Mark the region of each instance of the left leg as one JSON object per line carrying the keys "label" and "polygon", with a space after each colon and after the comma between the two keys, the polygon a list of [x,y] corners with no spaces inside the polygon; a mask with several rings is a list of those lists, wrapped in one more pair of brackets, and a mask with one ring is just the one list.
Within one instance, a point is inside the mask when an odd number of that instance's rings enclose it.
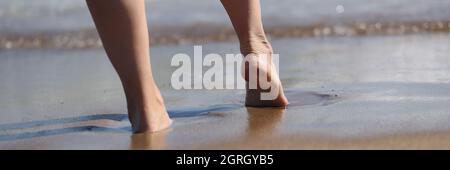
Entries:
{"label": "left leg", "polygon": [[153,77],[150,60],[149,39],[145,9],[145,0],[88,0],[86,1],[108,57],[118,74],[123,86],[127,101],[128,112],[134,133],[147,132],[154,132],[162,130],[169,127],[172,121],[167,113],[163,99]]}

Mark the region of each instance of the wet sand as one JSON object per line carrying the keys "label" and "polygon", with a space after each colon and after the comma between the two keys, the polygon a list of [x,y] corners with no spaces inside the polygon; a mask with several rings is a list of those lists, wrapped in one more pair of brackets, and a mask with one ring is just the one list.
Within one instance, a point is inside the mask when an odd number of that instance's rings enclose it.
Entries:
{"label": "wet sand", "polygon": [[[170,86],[170,75],[175,68],[170,67],[170,60],[173,55],[182,52],[193,53],[192,44],[159,46],[152,48],[152,63],[159,63],[152,69],[157,70],[156,78],[168,105],[169,111],[175,122],[171,129],[155,134],[132,135],[124,108],[125,99],[118,80],[102,49],[76,50],[0,50],[0,149],[450,149],[450,85],[450,49],[448,45],[449,33],[389,36],[341,37],[321,37],[298,39],[278,39],[273,41],[274,51],[280,54],[280,75],[292,104],[287,110],[248,108],[243,107],[244,91],[240,90],[173,90]],[[203,46],[204,52],[237,53],[237,45],[230,43],[210,43]]]}

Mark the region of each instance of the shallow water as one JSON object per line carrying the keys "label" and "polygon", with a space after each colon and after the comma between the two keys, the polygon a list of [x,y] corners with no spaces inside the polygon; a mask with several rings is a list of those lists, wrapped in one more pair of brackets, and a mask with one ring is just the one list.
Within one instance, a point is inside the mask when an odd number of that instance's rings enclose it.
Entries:
{"label": "shallow water", "polygon": [[[339,35],[337,36],[393,34],[397,35],[422,32],[450,32],[450,12],[448,8],[450,1],[444,0],[341,0],[283,0],[282,2],[270,0],[262,0],[262,11],[266,32],[273,38],[294,37],[305,37]],[[2,0],[0,4],[0,50],[9,49],[38,48],[51,48],[55,49],[67,48],[71,49],[100,48],[101,43],[97,35],[84,0],[43,0],[30,2],[26,0]],[[173,44],[215,42],[229,41],[235,38],[231,24],[225,11],[218,0],[197,0],[193,1],[181,0],[147,0],[148,16],[152,44]]]}
{"label": "shallow water", "polygon": [[[0,129],[3,133],[0,137],[0,141],[11,141],[23,139],[31,139],[33,138],[67,134],[85,132],[99,133],[103,132],[116,133],[131,133],[131,127],[127,125],[120,127],[113,128],[93,125],[87,126],[68,127],[59,129],[50,129],[28,132],[20,132],[21,130],[28,129],[38,129],[42,127],[56,125],[64,126],[70,124],[81,124],[82,122],[102,120],[114,121],[118,124],[126,124],[129,122],[127,114],[97,114],[95,115],[90,115],[75,117],[71,117],[55,119],[40,120],[24,122],[4,124],[0,124]],[[207,117],[213,117],[215,116],[224,117],[219,113],[237,111],[244,108],[244,106],[240,104],[224,104],[222,105],[214,105],[206,107],[192,107],[169,110],[169,115],[172,119],[177,120],[180,118],[187,118],[192,117],[196,118]],[[329,104],[335,101],[337,97],[335,96],[324,94],[320,94],[313,92],[303,92],[299,90],[290,90],[285,93],[291,101],[289,108],[293,108],[310,105],[324,105]],[[266,114],[270,114],[271,107],[264,109],[259,109],[256,114],[261,114],[264,112],[270,112]],[[285,109],[276,109],[280,111]]]}
{"label": "shallow water", "polygon": [[[124,97],[118,79],[102,50],[12,50],[0,52],[0,148],[61,149],[119,149],[140,148],[163,149],[214,148],[238,148],[259,147],[273,149],[291,146],[290,144],[276,143],[281,139],[309,139],[314,140],[310,136],[329,139],[350,140],[365,140],[388,135],[400,135],[416,133],[449,132],[450,108],[448,104],[450,100],[450,49],[448,45],[450,34],[421,34],[401,36],[338,37],[328,38],[286,39],[272,41],[275,51],[280,53],[280,75],[291,103],[287,109],[260,109],[243,107],[244,90],[187,90],[177,91],[170,87],[170,75],[175,68],[170,67],[170,60],[173,55],[181,52],[190,53],[194,50],[191,44],[152,47],[152,60],[157,80],[175,123],[171,130],[152,135],[131,135],[125,113]],[[226,53],[239,51],[237,45],[229,43],[211,43],[203,46],[205,53],[213,52]],[[293,148],[303,148],[312,145],[308,143]],[[105,139],[114,141],[107,144],[100,142]],[[262,145],[260,141],[269,141]]]}
{"label": "shallow water", "polygon": [[[283,0],[282,2],[269,0],[262,0],[263,16],[268,27],[283,25],[310,25],[316,23],[335,23],[353,21],[385,21],[394,22],[417,21],[429,21],[448,20],[450,13],[447,7],[450,6],[450,2],[446,0],[378,0],[376,1],[368,0]],[[78,30],[84,28],[93,28],[93,24],[89,17],[89,12],[83,0],[43,0],[39,1],[17,0],[2,0],[0,3],[0,28],[1,32],[20,32],[59,31]],[[223,25],[229,22],[225,12],[219,1],[203,0],[188,1],[184,0],[147,0],[148,11],[148,15],[151,27],[156,26],[161,26],[186,27],[200,23],[207,23],[210,25]],[[340,5],[344,7],[343,13],[338,13],[335,8]]]}

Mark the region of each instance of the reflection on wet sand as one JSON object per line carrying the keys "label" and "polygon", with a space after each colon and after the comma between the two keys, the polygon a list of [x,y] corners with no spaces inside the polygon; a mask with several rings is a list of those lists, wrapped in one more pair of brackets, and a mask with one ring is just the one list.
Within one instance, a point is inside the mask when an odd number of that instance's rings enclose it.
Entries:
{"label": "reflection on wet sand", "polygon": [[146,149],[158,150],[167,149],[167,135],[170,133],[171,129],[167,129],[156,133],[149,133],[135,134],[131,136],[130,148],[128,149],[133,149],[137,150]]}
{"label": "reflection on wet sand", "polygon": [[248,126],[246,131],[247,133],[246,134],[247,140],[259,140],[263,138],[269,137],[275,134],[276,134],[276,130],[277,128],[281,123],[286,109],[282,108],[253,108],[249,107],[247,108],[248,116]]}
{"label": "reflection on wet sand", "polygon": [[[281,123],[286,109],[282,108],[253,108],[249,107],[246,109],[248,113],[248,124],[246,129],[242,129],[244,135],[231,140],[240,143],[253,143],[264,142],[265,140],[274,136],[277,134],[277,128]],[[168,137],[171,133],[172,129],[168,129],[157,133],[150,133],[136,134],[131,136],[130,149],[149,149],[154,150],[169,149],[174,147],[168,145],[169,141]],[[172,141],[176,144],[182,141]],[[225,143],[222,143],[218,145],[225,145]],[[219,143],[224,141],[218,141]]]}

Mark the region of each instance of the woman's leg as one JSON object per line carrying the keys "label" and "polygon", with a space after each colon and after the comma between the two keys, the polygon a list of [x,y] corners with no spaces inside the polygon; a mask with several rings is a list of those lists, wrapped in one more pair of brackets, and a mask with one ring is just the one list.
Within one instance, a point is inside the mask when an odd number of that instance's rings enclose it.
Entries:
{"label": "woman's leg", "polygon": [[[288,101],[284,94],[282,86],[277,73],[272,62],[272,48],[266,37],[263,27],[261,15],[260,0],[221,0],[221,1],[229,16],[239,39],[241,53],[246,57],[247,61],[257,61],[258,64],[253,65],[248,63],[245,68],[245,79],[249,82],[249,71],[252,66],[257,67],[258,73],[265,72],[269,75],[268,76],[274,83],[276,87],[275,89],[279,89],[277,97],[273,100],[261,100],[261,94],[264,90],[261,89],[258,82],[258,89],[250,89],[247,85],[246,106],[265,107],[283,107],[288,105]],[[258,58],[258,57],[269,57],[265,59]],[[267,65],[267,68],[262,66]]]}
{"label": "woman's leg", "polygon": [[171,121],[165,108],[164,102],[159,90],[153,78],[150,60],[149,39],[145,9],[145,0],[87,0],[87,3],[102,41],[107,54],[119,76],[123,86],[126,95],[128,112],[134,133],[145,132],[154,132],[170,127]]}

